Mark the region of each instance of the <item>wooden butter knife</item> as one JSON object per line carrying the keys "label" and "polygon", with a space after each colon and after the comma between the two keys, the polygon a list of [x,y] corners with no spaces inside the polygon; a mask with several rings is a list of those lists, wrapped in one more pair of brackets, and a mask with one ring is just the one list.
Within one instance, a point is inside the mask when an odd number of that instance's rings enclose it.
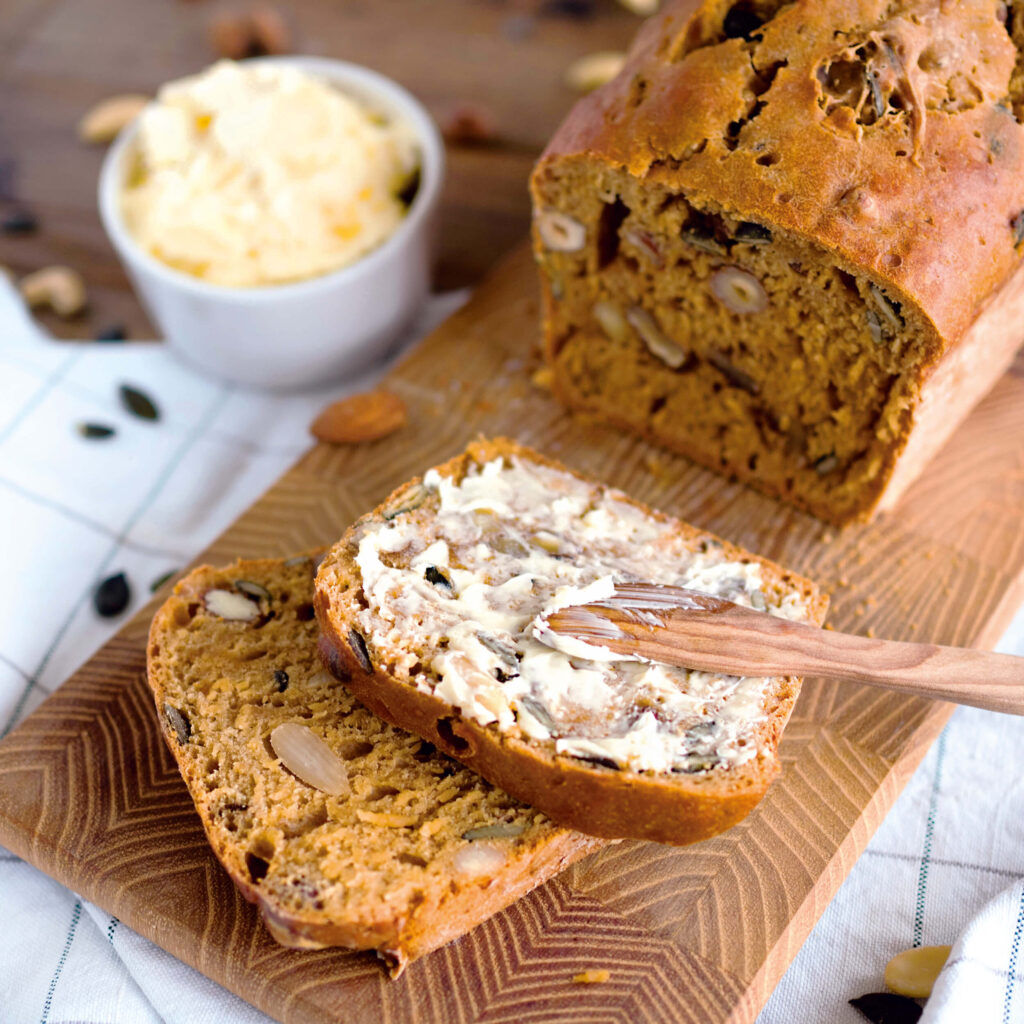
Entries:
{"label": "wooden butter knife", "polygon": [[[610,650],[615,654],[700,670],[743,676],[812,675],[872,685],[910,694],[1014,714],[1024,714],[1024,658],[972,649],[877,639],[831,631],[754,610],[701,592],[656,584],[616,584],[613,596],[600,602],[563,608],[544,616],[538,636],[562,635]],[[557,636],[547,641],[557,645]]]}

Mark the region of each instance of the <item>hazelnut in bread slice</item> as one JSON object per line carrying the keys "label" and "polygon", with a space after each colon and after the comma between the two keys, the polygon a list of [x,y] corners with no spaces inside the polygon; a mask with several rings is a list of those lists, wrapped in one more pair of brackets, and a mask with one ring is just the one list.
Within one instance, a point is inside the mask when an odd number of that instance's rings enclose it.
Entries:
{"label": "hazelnut in bread slice", "polygon": [[213,850],[245,897],[257,904],[272,935],[284,945],[305,948],[339,946],[380,951],[392,964],[396,975],[406,962],[460,935],[602,843],[557,826],[421,740],[378,719],[322,668],[317,652],[317,624],[312,611],[314,557],[241,562],[224,568],[200,567],[183,579],[153,619],[148,646],[148,674],[163,735],[179,766]]}
{"label": "hazelnut in bread slice", "polygon": [[813,584],[730,544],[651,509],[508,440],[475,442],[466,452],[397,490],[378,509],[356,522],[320,563],[315,601],[326,665],[379,716],[418,735],[560,823],[596,836],[641,838],[679,845],[704,839],[733,825],[755,806],[778,770],[777,745],[799,690],[797,678],[748,679],[675,669],[655,664],[575,657],[547,646],[536,636],[535,619],[553,606],[600,598],[617,582],[644,580],[698,589],[780,615],[821,624],[827,602]]}

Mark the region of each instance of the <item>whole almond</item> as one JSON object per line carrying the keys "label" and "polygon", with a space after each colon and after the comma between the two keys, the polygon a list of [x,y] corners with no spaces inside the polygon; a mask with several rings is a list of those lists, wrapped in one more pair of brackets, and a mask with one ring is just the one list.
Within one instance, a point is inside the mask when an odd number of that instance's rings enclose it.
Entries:
{"label": "whole almond", "polygon": [[283,15],[276,7],[263,5],[252,9],[249,15],[249,21],[256,48],[259,52],[270,55],[289,53],[292,47],[290,29]]}
{"label": "whole almond", "polygon": [[406,409],[401,397],[382,389],[350,396],[335,402],[325,408],[316,418],[311,427],[312,434],[319,440],[336,444],[365,442],[380,439],[396,431],[406,423]]}

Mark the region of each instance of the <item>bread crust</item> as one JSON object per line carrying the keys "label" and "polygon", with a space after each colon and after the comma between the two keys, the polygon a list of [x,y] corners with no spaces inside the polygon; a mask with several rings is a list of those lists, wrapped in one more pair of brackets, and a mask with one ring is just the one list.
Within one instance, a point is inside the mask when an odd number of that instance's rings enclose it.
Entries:
{"label": "bread crust", "polygon": [[[729,151],[723,128],[744,116],[750,61],[741,38],[715,45],[731,3],[707,0],[694,13],[692,0],[673,0],[642,27],[617,78],[576,103],[541,155],[536,176],[558,160],[596,160],[730,210],[744,218],[817,243],[850,268],[866,270],[882,287],[919,307],[937,329],[929,366],[962,337],[990,298],[1021,264],[1012,223],[1024,208],[1024,130],[1004,104],[1017,51],[986,0],[941,4],[936,0],[908,0],[894,17],[886,0],[808,0],[760,6],[782,8],[765,26],[756,52],[759,67],[779,65],[743,145]],[[918,101],[910,147],[889,130],[870,131],[857,124],[836,123],[821,102],[819,66],[851,41],[878,29],[901,54]],[[923,92],[928,75],[917,64],[938,35],[984,49],[986,62],[976,69],[981,101],[950,112],[929,107]],[[763,142],[780,158],[768,167],[757,162],[764,151]],[[645,82],[641,101],[632,92],[639,78]]]}
{"label": "bread crust", "polygon": [[[349,901],[340,915],[328,900],[285,901],[280,892],[254,880],[246,857],[251,851],[238,830],[228,830],[217,812],[206,768],[215,731],[213,720],[191,719],[203,745],[196,753],[183,746],[165,709],[168,701],[178,708],[193,686],[182,681],[172,659],[183,630],[189,630],[197,607],[211,588],[224,587],[240,577],[272,586],[286,572],[284,560],[245,560],[223,568],[200,566],[183,579],[153,617],[147,652],[147,678],[154,697],[161,732],[189,790],[211,847],[242,895],[258,907],[270,933],[281,945],[312,950],[332,946],[377,951],[389,961],[393,977],[410,961],[458,937],[572,863],[603,845],[598,839],[549,825],[530,825],[520,844],[511,848],[505,865],[478,877],[464,878],[441,872],[393,887],[387,899]],[[293,659],[306,659],[314,671],[319,669],[316,621],[300,615],[294,624],[288,623],[282,642],[293,646]],[[288,581],[292,607],[303,598],[297,592],[302,583],[292,571]],[[312,601],[312,558],[305,572],[306,600]],[[341,715],[353,702],[347,693],[337,707]],[[313,695],[319,703],[331,698],[322,688]],[[202,678],[193,684],[204,688],[216,680]],[[254,765],[251,773],[267,772],[266,767]],[[243,638],[245,623],[234,632]],[[301,680],[293,679],[291,686],[302,687]]]}
{"label": "bread crust", "polygon": [[[326,667],[381,718],[414,732],[523,801],[537,807],[558,823],[602,838],[636,838],[677,845],[693,843],[719,833],[740,821],[761,799],[779,770],[776,749],[800,689],[799,678],[775,679],[759,739],[765,753],[740,767],[716,772],[668,777],[591,765],[579,759],[553,753],[538,744],[467,719],[438,696],[422,692],[388,672],[365,638],[361,638],[370,660],[369,670],[349,631],[361,597],[360,575],[350,556],[350,538],[366,521],[377,521],[422,482],[419,477],[393,492],[374,512],[357,522],[326,555],[317,576],[315,607],[321,630],[320,650]],[[727,556],[758,561],[768,584],[782,591],[796,590],[806,602],[814,622],[823,622],[828,600],[814,584],[746,551],[621,495],[628,502],[662,522],[673,522],[684,537],[721,543]],[[443,476],[461,477],[472,463],[481,464],[502,455],[536,462],[585,481],[589,478],[505,438],[472,443],[466,452],[435,468]]]}

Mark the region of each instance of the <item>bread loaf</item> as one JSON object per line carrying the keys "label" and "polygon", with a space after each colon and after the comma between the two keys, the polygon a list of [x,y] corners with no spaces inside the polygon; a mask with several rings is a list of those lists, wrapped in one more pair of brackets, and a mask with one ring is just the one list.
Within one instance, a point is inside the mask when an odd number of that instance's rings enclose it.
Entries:
{"label": "bread loaf", "polygon": [[303,558],[240,562],[222,569],[199,567],[181,582],[153,619],[148,650],[148,674],[162,731],[191,794],[213,850],[246,898],[258,904],[271,934],[284,945],[308,948],[336,945],[380,951],[399,972],[406,962],[456,937],[599,845],[598,841],[558,827],[426,743],[377,719],[322,669],[317,652],[317,626],[312,609],[314,560]]}
{"label": "bread loaf", "polygon": [[1008,366],[1024,335],[1024,150],[1020,120],[1024,107],[1024,4],[977,0],[738,0],[706,0],[691,17],[693,3],[675,0],[644,25],[618,78],[577,103],[550,143],[533,174],[534,240],[544,291],[546,351],[558,396],[571,406],[591,411],[839,524],[891,506],[954,428]]}
{"label": "bread loaf", "polygon": [[560,823],[602,837],[633,837],[680,844],[705,838],[733,825],[759,801],[778,769],[777,745],[800,687],[796,678],[743,679],[622,661],[593,661],[560,653],[540,641],[531,626],[538,614],[557,604],[582,603],[607,593],[613,581],[642,580],[687,586],[789,617],[821,623],[826,603],[811,583],[699,530],[660,514],[509,441],[475,442],[466,452],[396,491],[381,507],[358,521],[326,555],[316,577],[316,607],[327,665],[362,701],[386,720],[411,730]]}

